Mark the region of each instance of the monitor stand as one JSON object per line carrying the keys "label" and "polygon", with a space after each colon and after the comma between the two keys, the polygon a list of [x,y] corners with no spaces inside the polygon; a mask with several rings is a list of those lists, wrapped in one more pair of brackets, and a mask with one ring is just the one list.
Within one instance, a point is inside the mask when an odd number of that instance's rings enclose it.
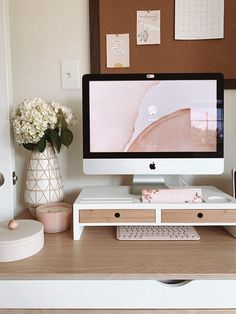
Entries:
{"label": "monitor stand", "polygon": [[151,189],[165,189],[169,188],[167,184],[166,185],[165,177],[160,175],[134,175],[132,184],[130,188],[130,194],[135,195],[142,195],[142,189],[146,189],[144,188]]}

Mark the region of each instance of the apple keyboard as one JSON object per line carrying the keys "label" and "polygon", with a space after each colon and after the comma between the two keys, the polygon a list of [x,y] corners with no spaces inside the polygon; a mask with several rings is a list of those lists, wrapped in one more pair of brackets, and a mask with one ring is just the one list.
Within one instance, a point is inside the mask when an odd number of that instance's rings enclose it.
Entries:
{"label": "apple keyboard", "polygon": [[118,240],[198,240],[201,238],[197,232],[194,227],[190,226],[117,226],[117,232],[116,236]]}

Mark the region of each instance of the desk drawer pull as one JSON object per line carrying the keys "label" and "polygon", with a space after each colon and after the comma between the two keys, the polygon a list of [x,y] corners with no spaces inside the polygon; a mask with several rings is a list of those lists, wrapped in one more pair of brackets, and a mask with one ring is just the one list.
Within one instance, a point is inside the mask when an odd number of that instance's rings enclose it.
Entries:
{"label": "desk drawer pull", "polygon": [[159,280],[158,282],[168,287],[180,287],[188,284],[193,280]]}
{"label": "desk drawer pull", "polygon": [[197,214],[198,219],[199,218],[203,218],[203,212],[202,214],[201,212]]}
{"label": "desk drawer pull", "polygon": [[121,213],[117,212],[113,215],[117,218],[120,218],[120,214]]}

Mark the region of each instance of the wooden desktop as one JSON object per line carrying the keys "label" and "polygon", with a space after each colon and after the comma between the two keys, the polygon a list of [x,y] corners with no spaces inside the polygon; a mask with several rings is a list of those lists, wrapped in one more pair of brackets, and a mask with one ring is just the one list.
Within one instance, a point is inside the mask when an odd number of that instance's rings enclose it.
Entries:
{"label": "wooden desktop", "polygon": [[[114,226],[108,227],[86,227],[80,241],[72,241],[72,230],[61,233],[53,234],[45,234],[45,244],[43,249],[33,257],[14,262],[0,264],[0,313],[6,313],[5,308],[51,308],[50,313],[57,308],[69,308],[72,314],[72,308],[83,308],[82,313],[86,313],[85,309],[108,308],[114,309],[122,308],[127,309],[127,313],[138,313],[138,309],[147,308],[153,313],[169,313],[167,309],[175,307],[171,299],[175,296],[181,295],[181,282],[171,286],[172,282],[162,283],[162,281],[175,280],[183,280],[184,292],[185,297],[181,304],[180,312],[184,314],[184,309],[194,308],[191,313],[199,313],[196,307],[203,293],[207,299],[202,303],[207,309],[208,299],[211,298],[209,309],[218,308],[219,313],[232,313],[236,299],[231,296],[236,285],[236,240],[221,227],[196,227],[201,237],[200,241],[120,241],[116,239]],[[165,304],[160,300],[162,310],[153,310],[159,308],[155,304],[159,292],[164,289],[164,296],[170,294],[170,301]],[[137,288],[144,284],[144,290],[137,290],[137,295],[133,296],[127,289],[129,297],[124,302],[124,287]],[[87,294],[80,300],[81,292],[85,293],[86,287],[90,287]],[[190,289],[192,304],[188,302],[188,289]],[[150,296],[145,295],[144,291],[148,292],[150,282]],[[152,286],[161,283],[157,290]],[[95,296],[102,296],[103,300],[98,300]],[[64,300],[59,300],[64,292]],[[199,295],[193,295],[199,289]],[[103,313],[113,313],[111,310]],[[48,301],[46,295],[50,295]],[[147,303],[149,299],[154,301]],[[70,313],[66,309],[64,313]],[[107,287],[106,283],[112,286]]]}

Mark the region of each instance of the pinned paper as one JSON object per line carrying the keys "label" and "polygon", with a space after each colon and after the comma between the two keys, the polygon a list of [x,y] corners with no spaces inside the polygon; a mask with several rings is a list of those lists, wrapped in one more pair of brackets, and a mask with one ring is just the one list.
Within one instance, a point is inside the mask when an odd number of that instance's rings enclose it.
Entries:
{"label": "pinned paper", "polygon": [[145,11],[137,11],[137,45],[143,45],[160,44],[160,10],[149,10]]}
{"label": "pinned paper", "polygon": [[224,0],[175,0],[175,39],[185,40],[204,39],[219,39],[224,37]]}
{"label": "pinned paper", "polygon": [[107,60],[107,67],[110,68],[117,68],[128,67],[130,66],[129,55],[129,34],[107,34],[106,37],[106,44],[107,56],[106,54]]}

